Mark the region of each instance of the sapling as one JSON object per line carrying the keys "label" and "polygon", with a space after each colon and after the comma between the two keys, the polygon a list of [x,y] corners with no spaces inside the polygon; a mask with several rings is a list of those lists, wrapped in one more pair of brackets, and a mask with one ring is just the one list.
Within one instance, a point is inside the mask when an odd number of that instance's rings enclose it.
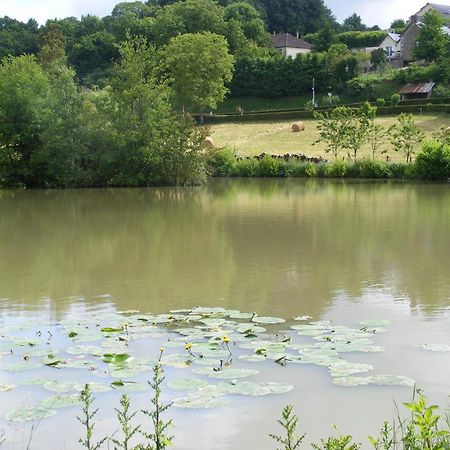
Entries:
{"label": "sapling", "polygon": [[81,418],[77,416],[78,421],[84,426],[85,430],[85,434],[84,438],[79,438],[79,443],[84,447],[89,450],[98,450],[107,439],[107,437],[102,438],[101,440],[95,443],[92,441],[95,424],[93,420],[99,409],[92,411],[92,407],[94,400],[90,388],[88,384],[86,384],[81,392],[80,398],[82,403],[82,410],[83,414]]}
{"label": "sapling", "polygon": [[269,434],[273,439],[283,446],[283,448],[277,450],[293,450],[298,448],[307,434],[303,434],[301,437],[296,436],[296,428],[298,424],[298,417],[292,413],[293,405],[287,405],[283,408],[282,415],[282,419],[276,421],[285,429],[285,435],[284,437],[277,435]]}
{"label": "sapling", "polygon": [[137,411],[130,413],[130,398],[125,394],[121,396],[120,403],[121,409],[115,408],[117,414],[117,418],[121,427],[122,432],[123,436],[122,440],[111,438],[112,443],[113,442],[115,450],[133,450],[140,447],[130,447],[130,442],[133,437],[140,431],[140,425],[134,426],[131,425],[131,422],[136,415]]}

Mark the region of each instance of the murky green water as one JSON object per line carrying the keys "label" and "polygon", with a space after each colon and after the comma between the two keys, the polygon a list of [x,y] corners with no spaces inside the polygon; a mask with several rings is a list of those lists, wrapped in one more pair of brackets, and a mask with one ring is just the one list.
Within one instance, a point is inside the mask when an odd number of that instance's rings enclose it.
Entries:
{"label": "murky green water", "polygon": [[[351,361],[373,364],[375,374],[404,375],[413,378],[432,400],[444,405],[450,390],[450,352],[429,352],[414,346],[421,343],[450,344],[450,185],[298,180],[217,180],[201,188],[46,191],[0,191],[0,326],[5,327],[29,317],[56,322],[82,310],[108,311],[133,309],[155,313],[195,306],[220,306],[290,319],[302,315],[354,327],[363,319],[390,319],[387,332],[377,336],[377,343],[386,349],[381,353],[348,355]],[[294,403],[302,426],[311,440],[332,433],[332,423],[362,441],[394,415],[393,401],[409,401],[411,388],[370,386],[344,387],[333,385],[325,367],[298,365],[283,367],[268,363],[263,370],[266,379],[293,383],[295,390],[277,397],[233,398],[230,406],[208,410],[172,410],[176,449],[276,449],[266,433],[278,431],[275,422],[283,404]],[[76,406],[40,423],[33,437],[34,448],[75,449],[80,429],[72,420],[79,411]],[[30,423],[12,425],[3,419],[6,411],[40,395],[36,390],[19,389],[0,393],[0,429],[7,431],[6,449],[26,448]],[[107,430],[112,425],[106,415],[101,417],[98,430]],[[0,370],[0,384],[13,381],[14,377]],[[114,407],[99,394],[98,403],[104,410]],[[147,348],[154,357],[160,344]],[[64,423],[68,432],[53,434]],[[175,369],[168,369],[168,378],[174,377]]]}

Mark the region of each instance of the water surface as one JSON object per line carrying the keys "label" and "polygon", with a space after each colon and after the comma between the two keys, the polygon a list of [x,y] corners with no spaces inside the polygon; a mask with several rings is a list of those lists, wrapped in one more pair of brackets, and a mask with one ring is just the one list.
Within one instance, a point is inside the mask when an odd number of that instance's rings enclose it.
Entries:
{"label": "water surface", "polygon": [[[444,406],[450,390],[450,353],[427,352],[414,346],[425,343],[450,343],[450,185],[438,184],[264,179],[260,180],[221,180],[196,188],[35,191],[0,191],[0,325],[7,326],[22,318],[37,317],[56,322],[84,310],[112,311],[133,309],[155,313],[193,306],[221,306],[291,319],[302,314],[354,327],[363,319],[391,319],[388,331],[376,338],[386,351],[374,354],[350,354],[349,360],[373,364],[376,372],[410,376],[432,400]],[[394,415],[393,398],[399,403],[410,400],[411,388],[368,386],[346,388],[333,385],[325,368],[314,366],[282,367],[266,364],[264,378],[292,383],[295,387],[292,393],[270,398],[234,398],[230,407],[202,411],[171,410],[175,424],[175,449],[213,449],[276,448],[266,433],[278,431],[275,422],[284,404],[293,403],[310,440],[332,433],[331,424],[363,441]],[[48,434],[77,415],[76,406],[40,423],[33,437],[35,448],[76,448],[80,429],[76,424],[65,434]],[[0,392],[0,429],[7,430],[7,448],[23,448],[29,433],[29,424],[12,426],[2,418],[10,407],[25,404],[35,393],[22,391]],[[111,425],[106,415],[101,417],[98,430],[107,430]],[[8,381],[11,375],[0,372],[0,383]],[[154,356],[159,347],[155,345],[147,350]],[[98,400],[103,410],[113,405],[103,405],[100,395]],[[172,368],[166,376],[177,376]]]}

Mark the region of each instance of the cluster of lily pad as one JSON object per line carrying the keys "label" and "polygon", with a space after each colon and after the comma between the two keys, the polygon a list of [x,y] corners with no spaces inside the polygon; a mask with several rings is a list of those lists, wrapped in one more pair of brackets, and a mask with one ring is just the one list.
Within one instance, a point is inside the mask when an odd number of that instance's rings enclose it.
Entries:
{"label": "cluster of lily pad", "polygon": [[[54,394],[32,407],[22,407],[9,413],[7,419],[13,421],[33,420],[53,415],[58,408],[78,405],[84,384],[89,383],[92,391],[98,393],[116,390],[127,392],[148,391],[148,385],[145,381],[155,364],[178,369],[187,369],[186,376],[180,378],[169,376],[167,385],[170,391],[180,391],[184,395],[174,398],[173,405],[183,408],[205,408],[225,405],[231,395],[261,396],[286,393],[293,389],[292,385],[264,380],[249,381],[248,378],[257,376],[264,364],[292,365],[311,364],[326,367],[334,383],[341,386],[354,386],[371,384],[412,386],[415,382],[408,377],[384,375],[360,376],[373,370],[373,365],[346,361],[343,355],[350,353],[380,352],[385,350],[373,342],[377,334],[383,332],[390,321],[364,321],[354,328],[334,324],[329,321],[311,321],[308,316],[296,317],[288,327],[285,319],[220,308],[196,308],[172,311],[167,314],[143,314],[136,311],[105,313],[85,313],[81,316],[67,318],[56,324],[33,320],[24,320],[15,324],[3,327],[0,346],[1,371],[21,374],[18,385],[38,385]],[[69,369],[79,371],[74,375],[85,382],[61,380],[61,369],[66,373]],[[24,373],[31,373],[40,369],[41,378],[24,378]],[[18,387],[13,384],[1,384],[0,392],[6,392]],[[446,350],[441,347],[423,346],[429,350]],[[281,325],[287,328],[280,332]]]}

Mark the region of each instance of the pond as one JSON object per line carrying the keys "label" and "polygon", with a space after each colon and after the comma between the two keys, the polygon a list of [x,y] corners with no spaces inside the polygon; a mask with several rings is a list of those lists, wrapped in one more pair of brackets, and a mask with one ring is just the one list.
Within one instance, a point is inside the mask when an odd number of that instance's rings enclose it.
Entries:
{"label": "pond", "polygon": [[[184,408],[190,400],[178,400],[168,413],[173,420],[174,449],[273,449],[277,447],[267,434],[280,432],[276,423],[285,404],[293,404],[309,443],[334,433],[333,424],[367,446],[367,435],[377,434],[384,421],[395,417],[395,405],[411,400],[413,382],[423,389],[430,400],[445,407],[450,388],[450,184],[313,180],[213,180],[203,187],[96,190],[38,191],[0,191],[0,431],[5,431],[7,449],[25,449],[34,423],[31,448],[77,449],[82,430],[75,417],[82,411],[79,405],[51,409],[53,416],[32,422],[16,420],[20,411],[75,395],[83,383],[95,381],[98,437],[116,431],[113,410],[125,389],[111,389],[112,381],[128,381],[133,409],[150,408],[150,392],[131,392],[152,377],[151,367],[161,354],[166,377],[162,387],[164,401],[194,398],[180,389],[191,378],[190,387],[224,383],[226,395],[214,396],[209,408]],[[129,361],[114,368],[114,355],[126,355]]]}

